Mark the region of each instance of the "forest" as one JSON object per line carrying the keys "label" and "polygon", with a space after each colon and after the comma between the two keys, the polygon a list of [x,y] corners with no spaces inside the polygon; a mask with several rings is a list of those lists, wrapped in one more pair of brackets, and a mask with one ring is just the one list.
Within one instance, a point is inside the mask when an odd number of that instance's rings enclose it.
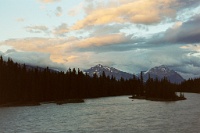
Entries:
{"label": "forest", "polygon": [[179,97],[176,91],[186,91],[192,85],[196,90],[191,90],[195,92],[199,90],[199,79],[186,81],[179,85],[170,83],[165,77],[163,80],[153,79],[149,76],[149,79],[144,84],[143,80],[142,73],[139,78],[133,76],[133,78],[128,80],[123,79],[117,80],[113,77],[106,76],[104,72],[99,77],[95,74],[91,77],[79,70],[69,68],[67,72],[62,72],[54,71],[48,68],[42,69],[36,67],[32,69],[28,69],[25,64],[20,64],[12,61],[11,57],[5,62],[1,55],[0,60],[0,105],[12,103],[36,103],[54,101],[60,101],[68,99],[80,99],[113,96],[127,95],[131,95],[134,97],[143,97],[146,99],[156,98],[164,100],[177,100],[177,98],[183,98],[184,96],[181,92]]}
{"label": "forest", "polygon": [[200,78],[196,78],[192,79],[191,78],[183,82],[179,85],[179,89],[177,91],[187,92],[196,93],[200,93]]}

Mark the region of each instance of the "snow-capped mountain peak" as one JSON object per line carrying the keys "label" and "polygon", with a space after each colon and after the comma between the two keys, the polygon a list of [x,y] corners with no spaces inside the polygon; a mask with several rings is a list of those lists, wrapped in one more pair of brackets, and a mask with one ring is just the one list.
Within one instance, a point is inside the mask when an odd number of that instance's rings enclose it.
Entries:
{"label": "snow-capped mountain peak", "polygon": [[156,78],[161,79],[165,77],[171,82],[174,83],[180,83],[185,80],[178,74],[178,73],[173,70],[169,69],[170,68],[164,65],[160,65],[162,66],[158,66],[154,67],[143,73],[144,75],[144,80],[147,80],[150,74],[150,77],[155,79]]}
{"label": "snow-capped mountain peak", "polygon": [[94,67],[100,67],[100,68],[104,66],[100,64],[99,64]]}
{"label": "snow-capped mountain peak", "polygon": [[159,66],[157,66],[148,70],[146,73],[151,73],[164,74],[172,73],[173,71],[174,70],[170,70],[167,66],[163,65]]}
{"label": "snow-capped mountain peak", "polygon": [[90,69],[83,71],[86,73],[91,76],[93,76],[96,72],[97,76],[98,76],[102,75],[103,71],[105,72],[106,76],[110,76],[110,77],[114,76],[118,81],[122,76],[124,79],[129,79],[133,77],[133,75],[129,73],[124,72],[116,69],[112,67],[104,66],[100,64],[99,64],[95,66],[90,68]]}

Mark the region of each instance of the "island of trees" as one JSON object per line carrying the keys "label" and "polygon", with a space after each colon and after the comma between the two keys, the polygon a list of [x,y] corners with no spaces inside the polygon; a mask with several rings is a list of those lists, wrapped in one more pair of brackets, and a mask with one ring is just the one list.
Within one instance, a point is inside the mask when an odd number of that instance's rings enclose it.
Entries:
{"label": "island of trees", "polygon": [[194,79],[189,79],[181,83],[178,90],[177,91],[187,92],[194,93],[200,93],[200,78],[196,78]]}
{"label": "island of trees", "polygon": [[[134,89],[133,92],[134,90],[132,97],[129,98],[136,99],[144,99],[156,101],[170,101],[185,100],[184,94],[179,87],[179,86],[180,85],[171,83],[168,79],[164,77],[163,79],[159,80],[157,79],[159,78],[154,79],[149,76],[148,80],[144,83],[143,80],[142,72],[141,71],[140,78],[141,85]],[[176,91],[179,90],[179,96]]]}
{"label": "island of trees", "polygon": [[[128,79],[126,80],[122,78],[119,80],[117,80],[113,77],[106,76],[104,71],[100,77],[95,74],[91,77],[79,70],[74,69],[69,69],[65,72],[60,72],[54,71],[48,68],[40,69],[37,67],[30,69],[27,68],[25,64],[24,65],[14,62],[10,58],[6,61],[3,60],[2,55],[0,58],[0,106],[9,105],[37,105],[42,102],[49,102],[53,101],[62,105],[63,101],[72,102],[84,102],[80,99],[90,98],[105,97],[109,96],[132,95],[132,98],[142,98],[152,100],[162,100],[167,101],[174,100],[181,100],[185,99],[183,93],[177,94],[176,90],[177,91],[186,91],[187,87],[192,84],[199,83],[199,79],[186,81],[179,85],[170,83],[166,78],[162,79],[163,80],[153,79],[149,76],[149,78],[144,84],[143,80],[142,73],[140,78],[133,77],[132,79]],[[79,99],[78,101],[70,100],[68,99]]]}

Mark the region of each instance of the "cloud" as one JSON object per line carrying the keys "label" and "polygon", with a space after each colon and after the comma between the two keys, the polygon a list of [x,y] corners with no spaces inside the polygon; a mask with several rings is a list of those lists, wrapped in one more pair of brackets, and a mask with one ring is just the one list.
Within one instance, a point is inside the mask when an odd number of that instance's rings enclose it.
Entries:
{"label": "cloud", "polygon": [[82,40],[77,43],[77,47],[78,46],[82,48],[94,46],[98,46],[96,47],[101,46],[110,45],[123,43],[127,43],[128,40],[129,42],[131,38],[130,37],[126,37],[124,34],[120,34],[120,33],[118,34],[114,34],[99,36],[87,38]]}
{"label": "cloud", "polygon": [[179,66],[173,66],[173,68],[179,70],[177,71],[184,75],[186,79],[193,77],[199,77],[200,73],[199,71],[200,67],[200,54],[199,52],[195,52],[190,51],[186,52],[185,51],[185,55],[184,53],[182,60],[181,58],[181,63],[183,63]]}
{"label": "cloud", "polygon": [[[65,70],[71,67],[78,67],[82,69],[88,68],[99,63],[110,65],[119,69],[125,71],[137,73],[143,70],[147,70],[152,67],[162,65],[167,65],[183,75],[188,79],[188,75],[194,77],[198,74],[200,75],[199,71],[200,65],[200,59],[199,44],[193,45],[184,45],[186,46],[178,45],[165,45],[161,47],[145,47],[143,48],[132,45],[133,40],[131,39],[132,37],[121,34],[113,34],[113,35],[97,37],[93,37],[82,39],[74,37],[66,38],[37,38],[15,39],[11,39],[0,43],[0,47],[3,49],[8,49],[4,53],[6,57],[10,57],[15,59],[17,61],[34,64],[42,66],[48,65],[48,66],[65,69]],[[117,42],[116,39],[120,39]],[[126,50],[123,50],[125,46]],[[121,44],[118,43],[121,42]]]}
{"label": "cloud", "polygon": [[[131,36],[126,36],[123,34],[111,34],[109,35],[99,36],[95,37],[91,37],[82,39],[74,37],[62,38],[32,38],[16,39],[12,39],[1,42],[0,45],[12,47],[14,49],[22,51],[39,52],[44,53],[48,53],[50,54],[50,58],[53,62],[62,63],[66,63],[73,60],[78,60],[76,59],[82,57],[76,54],[78,53],[82,53],[82,54],[90,52],[92,52],[96,50],[101,49],[102,46],[107,47],[107,46],[111,48],[118,47],[119,44],[120,49],[124,44],[124,46],[128,44],[132,41]],[[95,49],[92,51],[90,49],[90,48]],[[84,49],[86,50],[84,52],[83,48]],[[106,51],[102,51],[100,52],[104,52]]]}
{"label": "cloud", "polygon": [[104,35],[101,36],[91,37],[79,40],[79,41],[72,43],[77,45],[76,50],[80,52],[93,52],[98,53],[115,52],[122,52],[129,51],[135,49],[139,47],[142,48],[143,43],[143,39],[141,38],[134,37],[133,35],[127,35],[120,33],[116,34]]}
{"label": "cloud", "polygon": [[11,47],[13,46],[3,45],[0,43],[1,44],[0,47],[0,51],[4,53],[8,50],[10,49],[14,49]]}
{"label": "cloud", "polygon": [[6,45],[14,47],[24,51],[31,51],[29,50],[35,51],[46,52],[51,51],[55,51],[57,50],[59,54],[59,50],[63,51],[64,50],[70,51],[72,50],[76,50],[76,48],[86,48],[94,46],[101,47],[99,46],[113,45],[121,43],[125,43],[125,42],[129,41],[130,37],[126,37],[125,35],[121,34],[110,34],[112,35],[107,35],[103,36],[86,38],[84,39],[80,39],[75,37],[65,38],[34,38],[16,39],[12,39],[5,41],[0,44],[5,45]]}
{"label": "cloud", "polygon": [[62,23],[61,25],[56,28],[55,28],[53,33],[55,34],[53,35],[61,36],[65,36],[65,34],[69,32],[68,25],[66,23]]}
{"label": "cloud", "polygon": [[179,8],[183,9],[188,8],[194,8],[198,6],[199,6],[200,2],[199,0],[177,0],[178,5],[179,3]]}
{"label": "cloud", "polygon": [[45,67],[49,66],[48,67],[55,69],[64,70],[66,70],[66,68],[63,64],[59,64],[51,61],[50,56],[51,55],[47,53],[35,52],[28,52],[18,51],[14,49],[9,49],[4,53],[3,58],[5,59],[9,57],[13,59],[15,61],[19,63],[23,63],[35,66]]}
{"label": "cloud", "polygon": [[125,2],[120,5],[116,6],[110,6],[110,5],[106,7],[106,5],[102,8],[103,7],[98,7],[94,8],[94,7],[89,8],[90,12],[87,11],[89,9],[86,9],[86,12],[88,13],[84,19],[80,20],[77,22],[72,26],[72,30],[77,30],[90,26],[106,24],[115,23],[130,23],[143,24],[148,25],[158,23],[165,19],[167,17],[171,18],[175,17],[176,12],[171,6],[175,4],[175,0],[153,0],[155,1],[147,0],[136,0],[138,1],[126,2]]}
{"label": "cloud", "polygon": [[59,5],[56,9],[55,14],[58,18],[59,17],[62,15],[62,9]]}
{"label": "cloud", "polygon": [[82,3],[75,7],[70,10],[68,14],[72,16],[73,16],[77,15],[80,11],[82,9],[85,11],[86,15],[84,18],[76,22],[73,26],[69,28],[71,32],[73,30],[78,30],[86,28],[86,27],[103,25],[116,23],[121,24],[127,24],[125,23],[135,24],[150,25],[157,24],[162,22],[171,20],[172,22],[176,17],[178,12],[182,11],[184,9],[189,9],[197,7],[198,6],[200,2],[196,0],[189,0],[191,1],[183,0],[153,0],[155,1],[149,0],[137,0],[133,1],[129,0],[119,0],[117,1],[113,0],[105,1],[107,2],[95,0],[93,1],[89,0],[85,0],[85,3]]}
{"label": "cloud", "polygon": [[[12,39],[1,42],[0,45],[5,46],[3,47],[8,46],[19,51],[33,52],[46,53],[50,54],[50,58],[52,62],[61,63],[65,63],[69,61],[69,57],[73,55],[73,51],[74,51],[76,46],[74,46],[70,43],[76,42],[78,40],[75,38],[69,38],[65,39],[61,38],[53,38],[55,39],[49,38],[25,38],[23,39]],[[70,58],[70,61],[72,61],[72,58]],[[68,51],[68,53],[64,52],[67,51]]]}
{"label": "cloud", "polygon": [[186,49],[187,49],[195,51],[200,51],[200,44],[190,44],[182,46],[179,48]]}
{"label": "cloud", "polygon": [[60,0],[39,0],[40,2],[45,3],[50,3],[62,1]]}
{"label": "cloud", "polygon": [[[190,67],[194,67],[197,68],[195,67],[199,68],[200,66],[200,44],[189,44],[187,45],[181,46],[180,48],[185,50],[186,52],[187,50],[187,53],[184,59],[185,64],[190,64]],[[197,73],[200,74],[200,72]]]}
{"label": "cloud", "polygon": [[[88,68],[90,63],[90,59],[92,56],[92,52],[82,52],[76,51],[76,46],[73,46],[73,42],[77,42],[78,39],[74,37],[69,37],[71,38],[57,38],[51,39],[53,38],[35,38],[15,39],[11,39],[6,41],[0,42],[0,53],[2,52],[1,51],[6,54],[6,57],[10,57],[14,59],[15,61],[28,64],[34,64],[38,66],[45,66],[47,65],[51,67],[62,68],[59,70],[66,70],[70,67]],[[7,48],[7,52],[5,51]],[[82,65],[85,64],[84,66]]]}
{"label": "cloud", "polygon": [[29,26],[25,27],[26,31],[32,33],[48,33],[49,31],[49,30],[46,26],[40,25],[42,26]]}
{"label": "cloud", "polygon": [[180,22],[174,23],[176,24],[164,32],[163,33],[159,33],[154,36],[151,41],[151,43],[162,44],[182,44],[195,43],[199,43],[200,41],[200,31],[198,30],[200,26],[200,14],[194,16],[189,20],[185,22]]}
{"label": "cloud", "polygon": [[119,31],[125,28],[130,26],[130,24],[110,24],[108,25],[104,25],[90,26],[84,29],[83,32],[87,31],[91,32],[90,33],[89,32],[90,36],[101,36],[109,34],[116,34],[121,32]]}
{"label": "cloud", "polygon": [[109,56],[105,54],[106,57],[113,56],[112,61],[119,65],[117,65],[121,70],[125,70],[131,72],[138,73],[141,71],[145,71],[153,67],[162,65],[166,65],[179,73],[187,79],[190,77],[195,77],[200,74],[199,70],[200,68],[200,52],[196,52],[189,49],[186,50],[179,47],[180,45],[175,46],[171,45],[166,45],[162,47],[141,48],[138,48],[132,49],[128,51],[118,52],[114,51],[116,52],[109,54]]}
{"label": "cloud", "polygon": [[[199,71],[200,65],[200,48],[199,41],[200,31],[198,30],[200,26],[200,14],[192,17],[188,21],[188,18],[198,9],[192,10],[200,5],[200,1],[196,0],[111,0],[107,1],[93,0],[85,0],[68,10],[69,17],[73,16],[68,22],[62,23],[51,29],[44,25],[32,25],[25,27],[27,32],[44,34],[51,33],[55,38],[38,38],[34,37],[30,38],[12,39],[0,42],[0,53],[17,61],[41,65],[55,66],[64,69],[64,68],[73,67],[88,68],[99,63],[106,65],[115,67],[121,70],[133,73],[137,73],[155,66],[166,65],[186,76],[193,76],[200,75]],[[59,16],[63,15],[64,7],[49,5],[41,4],[45,9],[51,17]],[[46,3],[58,2],[62,0],[37,0],[41,2]],[[15,20],[22,23],[24,18],[19,18]],[[60,21],[63,17],[59,17]],[[184,16],[184,20],[180,18]],[[192,11],[187,14],[191,9]]]}

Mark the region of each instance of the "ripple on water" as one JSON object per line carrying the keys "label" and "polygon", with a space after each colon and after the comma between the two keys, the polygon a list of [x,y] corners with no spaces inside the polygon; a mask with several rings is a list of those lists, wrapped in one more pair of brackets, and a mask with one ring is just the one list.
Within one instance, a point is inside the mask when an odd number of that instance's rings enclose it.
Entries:
{"label": "ripple on water", "polygon": [[92,132],[120,132],[151,133],[177,133],[200,132],[200,94],[185,94],[188,100],[173,102],[158,102],[143,100],[133,100],[128,99],[128,96],[114,97],[104,98],[90,99],[86,99],[85,103],[71,104],[58,105],[54,104],[44,104],[40,106],[26,107],[18,107],[0,108],[0,132],[18,133],[41,132],[73,132],[77,133]]}

